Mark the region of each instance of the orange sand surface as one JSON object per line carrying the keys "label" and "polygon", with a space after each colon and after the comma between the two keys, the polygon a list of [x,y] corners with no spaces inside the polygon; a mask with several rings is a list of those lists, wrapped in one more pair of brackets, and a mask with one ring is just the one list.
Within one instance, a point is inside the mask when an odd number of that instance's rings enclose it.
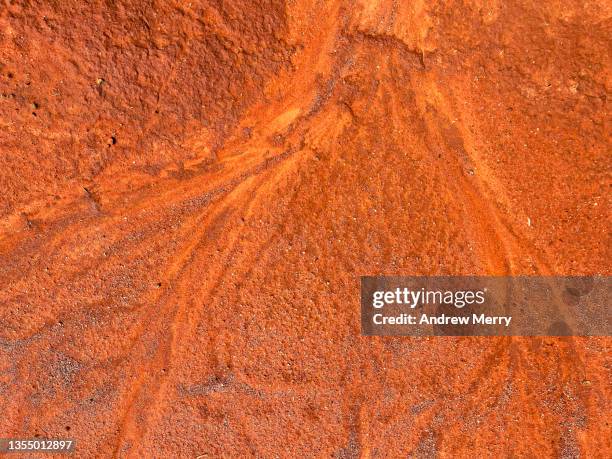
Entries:
{"label": "orange sand surface", "polygon": [[76,457],[182,458],[209,457],[453,457],[610,457],[610,338],[382,338],[360,336],[359,279],[361,275],[408,275],[611,274],[611,144],[607,96],[611,87],[612,7],[609,1],[242,0],[107,2],[4,1],[0,10],[0,437],[74,438],[77,442]]}

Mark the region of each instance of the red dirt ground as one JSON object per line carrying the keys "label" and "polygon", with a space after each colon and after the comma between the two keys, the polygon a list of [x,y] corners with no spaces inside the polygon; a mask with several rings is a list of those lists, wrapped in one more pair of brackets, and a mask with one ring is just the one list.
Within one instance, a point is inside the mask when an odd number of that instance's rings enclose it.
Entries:
{"label": "red dirt ground", "polygon": [[372,1],[240,0],[117,2],[4,1],[0,10],[0,437],[76,438],[78,457],[610,457],[610,338],[378,338],[359,336],[359,275],[506,274],[610,274],[611,249],[609,93],[612,7],[609,1]]}

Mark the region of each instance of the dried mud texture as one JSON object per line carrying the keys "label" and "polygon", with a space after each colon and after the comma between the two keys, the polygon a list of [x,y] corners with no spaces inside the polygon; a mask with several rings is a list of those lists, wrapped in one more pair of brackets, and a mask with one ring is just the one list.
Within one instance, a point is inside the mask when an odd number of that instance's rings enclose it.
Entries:
{"label": "dried mud texture", "polygon": [[359,331],[359,275],[508,274],[610,274],[610,134],[607,95],[610,87],[611,7],[608,1],[320,1],[240,0],[120,2],[23,2],[6,0],[0,7],[0,436],[75,437],[78,457],[610,457],[610,338],[364,338]]}

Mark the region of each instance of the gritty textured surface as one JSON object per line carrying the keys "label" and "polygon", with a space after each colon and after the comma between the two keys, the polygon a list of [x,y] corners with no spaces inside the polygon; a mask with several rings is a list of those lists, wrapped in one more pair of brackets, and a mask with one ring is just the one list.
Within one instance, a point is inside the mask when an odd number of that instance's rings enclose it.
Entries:
{"label": "gritty textured surface", "polygon": [[557,338],[362,338],[359,331],[359,275],[504,274],[610,274],[610,133],[608,107],[612,11],[609,1],[412,1],[217,0],[201,1],[33,2],[5,0],[0,6],[0,435],[77,438],[79,457],[527,457],[610,457],[610,338]]}

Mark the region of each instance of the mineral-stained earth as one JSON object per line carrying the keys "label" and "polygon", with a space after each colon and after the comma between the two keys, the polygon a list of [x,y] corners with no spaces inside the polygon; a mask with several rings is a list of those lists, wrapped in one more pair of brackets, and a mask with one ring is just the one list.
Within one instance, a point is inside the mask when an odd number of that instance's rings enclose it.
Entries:
{"label": "mineral-stained earth", "polygon": [[360,336],[359,281],[361,275],[564,275],[611,274],[611,143],[607,95],[611,87],[612,5],[609,0],[367,0],[2,1],[0,13],[0,438],[74,438],[78,458],[329,457],[346,458],[463,457],[610,457],[611,339],[606,337],[480,338],[473,337],[389,338]]}

